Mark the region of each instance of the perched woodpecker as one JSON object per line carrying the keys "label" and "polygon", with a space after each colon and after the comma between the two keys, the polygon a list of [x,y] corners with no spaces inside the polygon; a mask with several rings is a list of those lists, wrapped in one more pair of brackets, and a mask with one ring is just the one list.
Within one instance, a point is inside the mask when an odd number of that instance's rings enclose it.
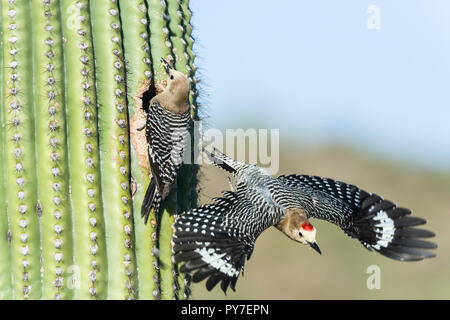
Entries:
{"label": "perched woodpecker", "polygon": [[190,84],[186,76],[182,73],[172,68],[167,61],[161,59],[167,78],[167,85],[161,92],[151,99],[147,116],[145,128],[152,179],[148,187],[142,204],[141,214],[147,224],[150,211],[153,208],[158,215],[161,202],[166,199],[176,179],[177,174],[183,162],[183,155],[189,140],[189,130],[191,126],[191,121],[189,99]]}
{"label": "perched woodpecker", "polygon": [[325,220],[337,225],[348,235],[359,240],[367,249],[376,251],[389,258],[402,261],[413,261],[434,257],[434,253],[428,250],[436,248],[436,244],[420,239],[433,237],[434,233],[423,229],[411,228],[426,223],[425,219],[407,216],[412,212],[405,208],[401,208],[377,195],[364,191],[355,186],[331,179],[305,175],[282,175],[276,178],[271,176],[264,170],[255,165],[241,163],[233,160],[215,149],[212,153],[206,152],[213,163],[232,174],[235,179],[235,191],[223,191],[223,197],[214,199],[215,203],[204,205],[181,214],[174,223],[173,251],[176,263],[184,262],[180,269],[183,272],[194,272],[193,281],[198,282],[207,278],[206,287],[209,291],[221,281],[221,287],[225,294],[229,285],[234,291],[239,274],[243,271],[245,260],[251,257],[255,242],[259,235],[273,225],[291,239],[311,247],[321,253],[316,241],[316,230],[309,221],[310,218]]}

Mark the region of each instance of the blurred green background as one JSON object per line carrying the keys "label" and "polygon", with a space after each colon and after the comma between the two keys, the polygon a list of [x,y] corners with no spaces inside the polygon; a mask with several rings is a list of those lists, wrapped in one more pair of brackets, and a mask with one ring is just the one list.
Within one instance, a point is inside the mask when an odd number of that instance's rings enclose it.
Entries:
{"label": "blurred green background", "polygon": [[[368,251],[356,240],[349,238],[337,227],[327,222],[311,220],[317,229],[317,240],[322,252],[322,256],[307,247],[290,240],[275,228],[271,228],[263,233],[257,241],[252,258],[246,264],[244,275],[239,278],[236,292],[229,290],[226,297],[218,287],[209,293],[205,288],[205,282],[197,283],[192,286],[192,299],[450,299],[450,196],[450,172],[420,168],[390,161],[342,146],[324,146],[316,149],[304,148],[292,144],[281,142],[280,174],[303,173],[329,177],[357,185],[362,188],[391,200],[399,205],[412,209],[413,214],[427,219],[426,228],[436,232],[436,237],[432,239],[438,244],[437,257],[419,262],[398,262]],[[201,192],[201,203],[210,203],[212,197],[219,196],[221,190],[229,190],[227,175],[223,170],[204,164],[202,171],[204,175]],[[365,272],[370,265],[380,266],[381,276],[381,289],[368,290],[366,283],[367,278],[371,275]]]}

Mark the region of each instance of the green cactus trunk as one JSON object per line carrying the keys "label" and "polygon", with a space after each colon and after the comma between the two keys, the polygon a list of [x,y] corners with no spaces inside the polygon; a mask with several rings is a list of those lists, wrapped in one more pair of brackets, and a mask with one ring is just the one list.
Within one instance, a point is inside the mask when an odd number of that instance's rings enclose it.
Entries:
{"label": "green cactus trunk", "polygon": [[[163,74],[158,64],[161,57],[171,61],[176,69],[185,73],[191,81],[192,118],[198,119],[197,93],[188,0],[54,0],[32,1],[23,0],[5,1],[0,2],[0,80],[0,118],[2,125],[0,139],[0,299],[183,299],[189,297],[189,278],[179,272],[172,258],[172,226],[176,213],[196,205],[197,165],[185,164],[179,175],[176,187],[165,203],[159,225],[153,212],[146,226],[140,215],[140,208],[150,177],[145,131],[136,130],[146,122],[143,107],[162,84]],[[195,154],[192,140],[191,156]]]}

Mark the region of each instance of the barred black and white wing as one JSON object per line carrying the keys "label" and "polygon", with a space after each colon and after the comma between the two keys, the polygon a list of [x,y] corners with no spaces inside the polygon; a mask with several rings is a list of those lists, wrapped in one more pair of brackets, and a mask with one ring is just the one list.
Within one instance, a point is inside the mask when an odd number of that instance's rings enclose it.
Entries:
{"label": "barred black and white wing", "polygon": [[160,202],[166,199],[175,180],[178,172],[183,162],[183,156],[187,146],[190,142],[189,135],[189,131],[191,124],[191,119],[189,111],[183,114],[176,114],[162,107],[157,100],[151,103],[147,116],[146,133],[150,165],[152,176],[152,182],[148,188],[142,205],[141,214],[147,221],[150,210],[153,208],[157,211],[159,210]]}
{"label": "barred black and white wing", "polygon": [[431,231],[412,227],[426,224],[426,220],[418,217],[410,217],[411,211],[405,208],[397,207],[394,203],[374,194],[364,191],[353,185],[327,178],[305,175],[286,175],[277,178],[291,192],[286,201],[296,203],[300,201],[310,217],[328,221],[339,226],[350,236],[359,240],[367,249],[376,251],[392,259],[403,261],[414,261],[434,257],[434,253],[427,250],[438,247],[433,243],[421,239],[435,236]]}
{"label": "barred black and white wing", "polygon": [[229,285],[234,291],[239,275],[243,270],[245,261],[250,258],[253,251],[255,240],[263,228],[254,204],[245,196],[245,191],[241,189],[236,192],[223,191],[223,197],[214,199],[215,203],[201,206],[181,214],[177,219],[174,225],[175,232],[174,237],[175,263],[185,262],[179,270],[183,272],[194,272],[192,280],[198,282],[208,278],[206,282],[206,289],[211,290],[221,281],[221,288],[225,293]]}

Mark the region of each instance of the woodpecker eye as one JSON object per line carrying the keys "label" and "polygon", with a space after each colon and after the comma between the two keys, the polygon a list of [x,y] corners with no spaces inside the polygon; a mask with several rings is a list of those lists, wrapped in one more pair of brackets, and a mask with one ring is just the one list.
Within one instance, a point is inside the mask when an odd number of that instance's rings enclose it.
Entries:
{"label": "woodpecker eye", "polygon": [[174,78],[173,74],[172,76],[171,74],[170,79],[173,80]]}
{"label": "woodpecker eye", "polygon": [[299,232],[299,236],[302,237],[303,237],[302,232]]}

